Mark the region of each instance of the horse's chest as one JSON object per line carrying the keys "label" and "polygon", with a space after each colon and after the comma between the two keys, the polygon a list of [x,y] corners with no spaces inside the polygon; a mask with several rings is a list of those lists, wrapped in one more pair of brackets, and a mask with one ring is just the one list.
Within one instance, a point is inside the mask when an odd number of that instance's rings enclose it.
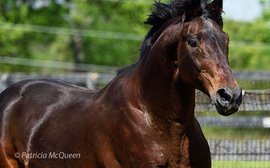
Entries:
{"label": "horse's chest", "polygon": [[174,140],[162,137],[160,135],[154,134],[136,134],[126,139],[126,143],[125,150],[128,154],[126,155],[128,159],[129,166],[126,167],[159,168],[168,168],[166,167],[174,168],[179,167],[176,165],[179,165],[181,161],[182,156],[182,149],[180,140]]}
{"label": "horse's chest", "polygon": [[146,167],[153,168],[162,166],[167,164],[167,159],[166,154],[167,156],[166,150],[165,150],[163,145],[158,144],[155,142],[151,143],[153,144],[147,143],[140,143],[132,144],[129,149],[128,160],[130,161],[128,161],[131,165],[131,167]]}

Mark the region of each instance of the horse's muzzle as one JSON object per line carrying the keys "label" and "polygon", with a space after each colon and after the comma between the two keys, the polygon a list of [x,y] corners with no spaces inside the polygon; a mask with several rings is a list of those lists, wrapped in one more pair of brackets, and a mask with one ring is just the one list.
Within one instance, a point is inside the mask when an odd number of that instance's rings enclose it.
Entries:
{"label": "horse's muzzle", "polygon": [[214,102],[217,110],[219,114],[226,116],[230,115],[238,111],[240,105],[242,101],[242,91],[240,87],[234,90],[234,91],[229,88],[223,88],[219,89],[216,93]]}

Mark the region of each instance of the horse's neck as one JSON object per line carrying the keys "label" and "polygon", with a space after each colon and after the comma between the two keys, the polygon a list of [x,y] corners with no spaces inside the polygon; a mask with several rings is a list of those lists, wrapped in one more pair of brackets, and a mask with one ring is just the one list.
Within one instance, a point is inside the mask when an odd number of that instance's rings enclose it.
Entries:
{"label": "horse's neck", "polygon": [[166,59],[172,55],[167,55],[167,52],[161,48],[161,50],[151,51],[147,57],[143,59],[139,68],[140,93],[142,97],[142,102],[147,108],[149,113],[154,117],[160,120],[160,121],[169,122],[175,121],[180,123],[181,125],[185,125],[191,121],[194,117],[195,91],[195,89],[189,86],[182,81],[177,74],[177,68],[173,67],[174,65],[170,64]]}

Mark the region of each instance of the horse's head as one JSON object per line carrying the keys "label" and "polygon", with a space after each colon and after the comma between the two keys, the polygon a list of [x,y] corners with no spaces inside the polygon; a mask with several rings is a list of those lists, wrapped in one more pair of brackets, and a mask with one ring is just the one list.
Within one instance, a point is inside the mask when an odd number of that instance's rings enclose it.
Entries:
{"label": "horse's head", "polygon": [[[169,57],[165,62],[166,66],[167,72],[173,73],[173,79],[179,80],[194,88],[198,89],[209,95],[215,104],[218,111],[221,115],[229,115],[237,111],[241,103],[242,96],[241,89],[235,80],[228,62],[228,51],[229,37],[222,29],[223,24],[221,15],[222,11],[222,0],[174,0],[171,5],[159,3],[156,4],[156,8],[146,21],[147,24],[153,25],[152,29],[148,33],[142,47],[142,56],[149,52],[150,55],[154,55],[154,61],[157,61],[156,57],[164,57],[164,51]],[[151,41],[151,45],[147,44]]]}
{"label": "horse's head", "polygon": [[179,44],[178,65],[179,71],[181,74],[181,78],[198,89],[209,95],[215,104],[219,113],[223,115],[229,115],[237,111],[241,101],[241,89],[235,80],[228,62],[228,45],[229,39],[227,34],[222,31],[221,26],[217,24],[214,20],[202,16],[194,19],[184,24],[183,41]]}
{"label": "horse's head", "polygon": [[241,89],[235,80],[228,62],[228,51],[229,37],[222,29],[222,23],[221,16],[216,17],[211,15],[209,12],[216,12],[216,14],[221,13],[222,5],[221,1],[214,1],[207,5],[205,10],[207,9],[210,11],[202,11],[202,15],[191,19],[183,24],[181,41],[178,45],[178,67],[182,79],[191,85],[209,95],[215,104],[218,111],[221,115],[229,115],[237,111],[241,103],[242,97]]}

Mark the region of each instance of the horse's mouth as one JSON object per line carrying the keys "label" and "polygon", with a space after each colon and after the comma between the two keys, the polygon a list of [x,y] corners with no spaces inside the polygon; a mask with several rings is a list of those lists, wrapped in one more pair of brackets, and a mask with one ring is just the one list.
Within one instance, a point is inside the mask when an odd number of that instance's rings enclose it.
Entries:
{"label": "horse's mouth", "polygon": [[238,111],[239,107],[239,105],[235,103],[230,104],[226,106],[223,105],[218,101],[213,102],[215,103],[215,106],[219,114],[224,116],[228,116]]}

